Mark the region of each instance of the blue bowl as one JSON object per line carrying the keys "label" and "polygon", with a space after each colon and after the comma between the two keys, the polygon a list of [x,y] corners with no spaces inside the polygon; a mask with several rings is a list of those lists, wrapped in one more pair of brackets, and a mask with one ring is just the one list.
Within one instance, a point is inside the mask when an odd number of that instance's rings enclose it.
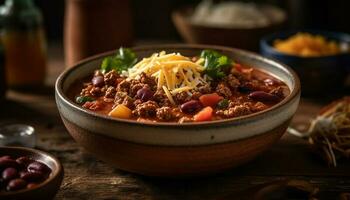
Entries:
{"label": "blue bowl", "polygon": [[302,88],[302,94],[308,96],[326,96],[332,93],[337,93],[344,90],[346,78],[350,69],[350,52],[327,56],[313,57],[304,57],[286,54],[278,51],[273,47],[273,42],[277,39],[286,39],[299,32],[306,32],[315,35],[323,35],[326,39],[338,42],[341,46],[348,47],[350,46],[350,35],[342,33],[314,30],[299,30],[297,31],[290,31],[275,33],[264,37],[260,42],[260,51],[262,55],[279,61],[289,66],[295,70],[300,77]]}

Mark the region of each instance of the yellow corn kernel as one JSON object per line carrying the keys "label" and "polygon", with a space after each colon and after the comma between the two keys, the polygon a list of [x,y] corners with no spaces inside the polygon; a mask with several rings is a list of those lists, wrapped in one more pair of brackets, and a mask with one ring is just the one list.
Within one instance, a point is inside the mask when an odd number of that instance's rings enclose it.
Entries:
{"label": "yellow corn kernel", "polygon": [[118,118],[128,119],[130,118],[132,113],[130,109],[124,105],[120,104],[118,105],[111,111],[110,111],[108,115],[113,117]]}

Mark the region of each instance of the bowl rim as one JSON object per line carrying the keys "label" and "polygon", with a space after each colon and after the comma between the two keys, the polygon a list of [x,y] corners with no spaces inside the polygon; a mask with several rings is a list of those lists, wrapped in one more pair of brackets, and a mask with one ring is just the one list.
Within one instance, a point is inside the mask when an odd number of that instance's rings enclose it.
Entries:
{"label": "bowl rim", "polygon": [[345,52],[342,52],[338,54],[332,55],[320,56],[304,57],[296,55],[288,54],[279,51],[271,45],[273,41],[273,40],[280,39],[285,39],[297,33],[301,32],[310,33],[314,35],[321,35],[325,37],[326,38],[337,38],[339,42],[340,41],[343,41],[350,44],[350,34],[349,34],[342,32],[338,32],[325,30],[313,29],[297,29],[293,30],[290,30],[277,32],[264,36],[260,41],[260,51],[268,51],[268,53],[275,55],[273,56],[278,56],[293,59],[315,60],[316,59],[329,59],[336,58],[342,56],[350,56],[350,51],[349,53]]}
{"label": "bowl rim", "polygon": [[64,173],[64,169],[62,165],[58,159],[49,153],[36,149],[32,148],[15,146],[1,146],[0,149],[6,149],[16,151],[18,150],[28,152],[32,152],[33,154],[40,155],[40,156],[43,155],[50,157],[54,162],[57,166],[57,170],[52,170],[51,175],[44,181],[38,184],[36,187],[32,188],[28,188],[16,191],[8,191],[1,193],[0,192],[0,197],[13,196],[17,195],[36,190],[43,187],[43,186],[47,185],[51,182],[57,177]]}
{"label": "bowl rim", "polygon": [[185,23],[194,27],[205,29],[214,29],[224,31],[228,31],[226,30],[233,31],[252,31],[269,29],[271,27],[277,27],[283,25],[287,22],[288,18],[288,17],[285,10],[280,8],[276,6],[271,5],[262,3],[259,4],[259,6],[272,6],[279,9],[284,13],[284,17],[281,21],[267,24],[267,25],[255,27],[234,27],[214,26],[210,26],[196,23],[192,23],[191,20],[188,20],[190,10],[193,14],[194,8],[195,10],[196,5],[191,5],[183,6],[177,9],[173,10],[171,14],[173,21],[176,21],[175,18],[181,18],[181,20],[185,22]]}
{"label": "bowl rim", "polygon": [[92,61],[114,54],[115,50],[102,53],[89,57],[78,62],[71,67],[64,70],[57,79],[55,85],[55,92],[57,97],[70,107],[79,112],[96,118],[106,120],[110,122],[118,122],[133,125],[153,127],[163,127],[182,128],[180,127],[196,128],[208,126],[213,126],[224,125],[236,122],[243,123],[257,118],[263,114],[270,113],[294,100],[300,93],[300,81],[295,71],[286,65],[272,59],[266,58],[256,53],[229,47],[214,45],[190,44],[162,44],[160,45],[147,45],[132,47],[131,49],[135,51],[144,51],[152,49],[185,49],[187,50],[192,49],[196,50],[207,49],[212,49],[218,51],[230,51],[239,52],[245,55],[249,55],[255,59],[272,64],[289,73],[295,82],[294,89],[289,88],[291,91],[289,95],[280,102],[265,110],[247,115],[238,117],[218,120],[211,121],[183,123],[171,122],[141,122],[129,119],[113,118],[105,115],[99,114],[84,108],[75,103],[70,99],[67,96],[63,91],[63,83],[68,76],[74,71],[78,69],[82,66]]}

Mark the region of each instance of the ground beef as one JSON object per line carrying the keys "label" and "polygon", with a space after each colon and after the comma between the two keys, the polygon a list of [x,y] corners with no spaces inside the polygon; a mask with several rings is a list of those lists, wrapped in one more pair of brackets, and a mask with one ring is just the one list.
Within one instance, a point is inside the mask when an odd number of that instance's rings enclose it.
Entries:
{"label": "ground beef", "polygon": [[227,77],[227,83],[231,88],[232,89],[237,89],[239,87],[240,83],[239,79],[236,78],[233,74],[229,74]]}
{"label": "ground beef", "polygon": [[103,100],[104,102],[109,103],[114,102],[114,98],[110,98],[104,97]]}
{"label": "ground beef", "polygon": [[285,93],[287,93],[286,90],[287,89],[282,86],[279,86],[275,88],[270,91],[269,93],[274,95],[282,99],[286,96]]}
{"label": "ground beef", "polygon": [[154,77],[150,77],[145,74],[146,73],[141,73],[140,77],[140,81],[141,83],[149,85],[150,88],[155,89],[157,84],[155,79]]}
{"label": "ground beef", "polygon": [[201,95],[202,97],[202,93],[197,91],[196,91],[192,92],[192,94],[191,99],[194,100],[198,100]]}
{"label": "ground beef", "polygon": [[232,92],[231,92],[230,88],[228,88],[225,84],[221,83],[219,83],[216,88],[216,92],[220,95],[226,97],[224,98],[228,98],[232,96]]}
{"label": "ground beef", "polygon": [[105,95],[106,90],[107,92],[108,86],[107,87],[106,85],[102,87],[101,90]]}
{"label": "ground beef", "polygon": [[143,117],[147,117],[145,118],[152,117],[156,116],[156,112],[158,107],[157,103],[153,101],[147,101],[147,102],[139,104],[138,104],[133,112],[132,112],[134,116]]}
{"label": "ground beef", "polygon": [[116,80],[117,82],[117,78],[119,78],[119,77],[118,73],[114,70],[112,70],[110,71],[104,75],[104,80],[105,84],[110,86],[114,86],[117,84]]}
{"label": "ground beef", "polygon": [[141,83],[140,80],[136,79],[131,79],[130,82],[131,85],[135,85]]}
{"label": "ground beef", "polygon": [[174,118],[174,114],[173,113],[172,108],[168,107],[161,107],[156,110],[156,115],[159,120],[164,121],[168,121]]}
{"label": "ground beef", "polygon": [[126,96],[123,101],[122,104],[131,109],[134,109],[134,101],[130,96]]}
{"label": "ground beef", "polygon": [[242,86],[246,88],[250,91],[255,91],[260,90],[259,84],[257,80],[256,82],[255,80],[253,81],[248,81],[243,83]]}
{"label": "ground beef", "polygon": [[228,108],[232,108],[238,105],[240,105],[247,101],[247,98],[245,98],[241,96],[239,97],[234,98],[229,101]]}
{"label": "ground beef", "polygon": [[175,119],[176,118],[177,119],[183,117],[184,115],[184,113],[182,113],[180,108],[176,107],[172,109],[172,111]]}
{"label": "ground beef", "polygon": [[153,100],[157,102],[159,106],[170,106],[172,105],[170,101],[165,94],[164,90],[163,89],[159,89],[154,93],[153,98]]}
{"label": "ground beef", "polygon": [[135,107],[143,102],[142,101],[141,99],[136,99],[134,102],[134,107]]}
{"label": "ground beef", "polygon": [[246,81],[240,84],[242,85],[239,86],[239,90],[242,92],[247,92],[258,91],[262,91],[269,92],[269,87],[266,86],[257,80],[253,80],[249,81]]}
{"label": "ground beef", "polygon": [[81,106],[83,107],[94,111],[102,109],[104,106],[103,102],[99,101],[93,101],[91,102],[86,102]]}
{"label": "ground beef", "polygon": [[88,85],[87,83],[80,93],[81,96],[90,96],[91,94],[90,95],[90,91],[94,86],[91,84],[93,83],[89,83]]}
{"label": "ground beef", "polygon": [[211,93],[211,88],[209,84],[203,84],[205,85],[198,86],[198,91],[203,94],[206,94]]}
{"label": "ground beef", "polygon": [[117,90],[123,92],[127,92],[128,94],[130,87],[131,83],[129,81],[125,80],[121,81],[118,85]]}
{"label": "ground beef", "polygon": [[241,82],[244,82],[248,81],[247,77],[242,74],[243,73],[236,71],[238,70],[232,70],[231,74]]}
{"label": "ground beef", "polygon": [[178,123],[182,123],[193,122],[194,121],[193,118],[185,116],[183,117],[181,117],[178,121]]}
{"label": "ground beef", "polygon": [[268,106],[261,102],[257,102],[257,104],[256,102],[252,108],[253,113],[254,112],[258,112],[264,110],[268,108]]}
{"label": "ground beef", "polygon": [[106,91],[105,93],[105,97],[108,98],[113,98],[114,99],[116,94],[116,90],[115,87],[111,86],[109,86]]}
{"label": "ground beef", "polygon": [[115,98],[114,102],[117,104],[122,104],[124,100],[128,95],[127,92],[122,92],[118,91],[117,93],[116,91]]}
{"label": "ground beef", "polygon": [[191,96],[186,92],[185,91],[178,93],[173,96],[174,101],[178,104],[182,104],[186,102],[191,100]]}
{"label": "ground beef", "polygon": [[153,97],[153,101],[154,99],[156,102],[160,102],[163,98],[166,98],[165,91],[164,93],[163,89],[159,89],[154,93]]}
{"label": "ground beef", "polygon": [[240,104],[235,100],[236,101],[229,101],[228,108],[233,108],[235,106]]}
{"label": "ground beef", "polygon": [[122,77],[118,78],[117,78],[116,82],[118,86],[123,80],[124,82],[125,78],[120,78]]}
{"label": "ground beef", "polygon": [[95,97],[98,97],[103,95],[103,92],[102,92],[100,87],[92,87],[90,91],[90,94]]}
{"label": "ground beef", "polygon": [[252,113],[251,106],[249,103],[243,103],[245,104],[237,105],[236,105],[225,110],[220,110],[216,111],[216,114],[220,116],[227,117],[225,118],[238,117],[244,115],[246,115]]}
{"label": "ground beef", "polygon": [[233,112],[233,116],[238,116],[236,117],[240,116],[245,115],[252,113],[251,109],[249,105],[250,104],[243,103],[245,104],[235,106],[235,107],[229,109],[233,110],[229,112]]}
{"label": "ground beef", "polygon": [[172,106],[173,105],[168,98],[163,100],[159,103],[159,106]]}

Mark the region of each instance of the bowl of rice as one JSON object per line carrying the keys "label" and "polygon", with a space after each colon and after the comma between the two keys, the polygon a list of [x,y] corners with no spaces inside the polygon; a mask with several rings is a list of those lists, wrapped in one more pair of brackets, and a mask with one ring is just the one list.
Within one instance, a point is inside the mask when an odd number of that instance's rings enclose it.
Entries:
{"label": "bowl of rice", "polygon": [[278,30],[284,27],[287,17],[285,11],[277,7],[271,5],[240,2],[228,2],[214,3],[209,0],[204,0],[195,7],[186,7],[173,11],[172,18],[174,23],[178,31],[185,41],[189,43],[200,44],[212,44],[229,46],[248,50],[257,51],[259,48],[259,41],[261,37],[267,34]]}

